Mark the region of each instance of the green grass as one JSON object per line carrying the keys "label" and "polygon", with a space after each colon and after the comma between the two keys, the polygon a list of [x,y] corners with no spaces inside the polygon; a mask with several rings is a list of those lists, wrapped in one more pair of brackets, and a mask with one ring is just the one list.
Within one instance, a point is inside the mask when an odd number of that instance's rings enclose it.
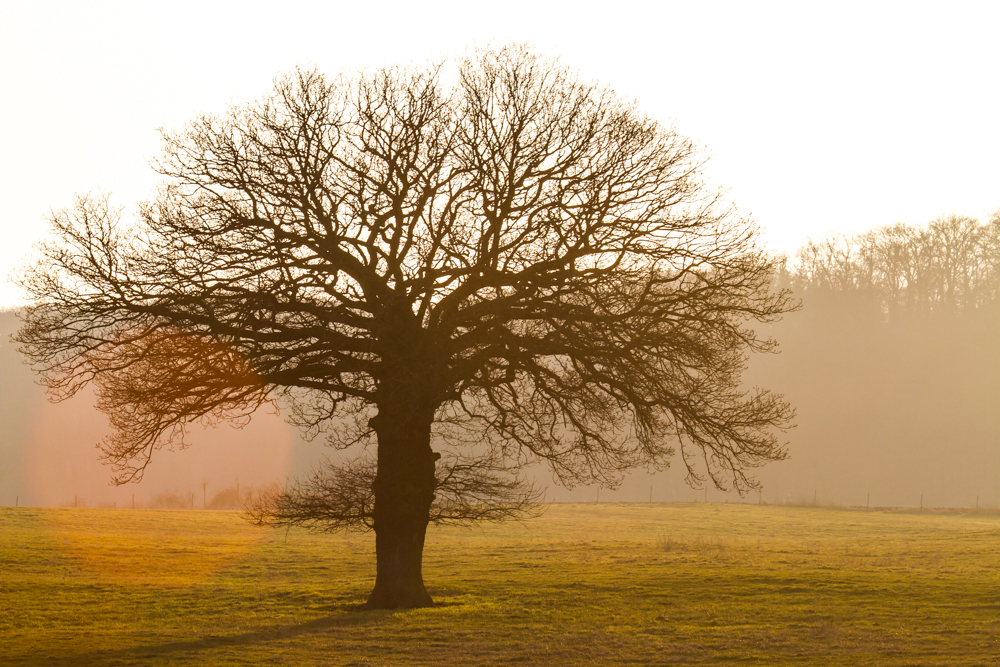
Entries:
{"label": "green grass", "polygon": [[371,535],[324,535],[255,529],[229,513],[0,508],[0,665],[457,665],[482,664],[593,665],[679,664],[684,665],[994,665],[1000,651],[1000,516],[908,514],[744,505],[605,505],[554,505],[540,520],[472,529],[431,528],[425,558],[425,582],[440,606],[419,611],[357,612],[375,577]]}

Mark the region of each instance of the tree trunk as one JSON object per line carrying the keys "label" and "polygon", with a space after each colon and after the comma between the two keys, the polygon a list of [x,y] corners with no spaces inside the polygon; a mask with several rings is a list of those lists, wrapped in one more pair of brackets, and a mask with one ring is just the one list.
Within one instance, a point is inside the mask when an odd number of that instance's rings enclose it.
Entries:
{"label": "tree trunk", "polygon": [[380,412],[371,422],[378,438],[378,469],[375,481],[374,529],[376,534],[377,575],[374,588],[364,607],[368,609],[414,608],[430,606],[434,603],[424,587],[422,576],[422,552],[436,482],[434,472],[438,455],[431,451],[430,434],[433,412],[420,404],[419,397],[412,392],[392,392],[396,395],[378,403]]}

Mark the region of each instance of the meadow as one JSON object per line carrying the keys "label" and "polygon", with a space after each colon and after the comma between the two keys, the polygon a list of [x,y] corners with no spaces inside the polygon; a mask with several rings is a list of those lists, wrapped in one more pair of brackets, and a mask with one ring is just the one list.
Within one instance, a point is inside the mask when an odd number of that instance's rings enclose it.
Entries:
{"label": "meadow", "polygon": [[115,665],[975,665],[994,664],[1000,657],[1000,521],[997,515],[916,513],[728,504],[552,505],[540,519],[478,528],[431,527],[425,554],[425,581],[439,606],[409,611],[359,612],[374,579],[373,536],[360,534],[320,535],[304,532],[253,528],[231,512],[22,508],[0,508],[0,665]]}

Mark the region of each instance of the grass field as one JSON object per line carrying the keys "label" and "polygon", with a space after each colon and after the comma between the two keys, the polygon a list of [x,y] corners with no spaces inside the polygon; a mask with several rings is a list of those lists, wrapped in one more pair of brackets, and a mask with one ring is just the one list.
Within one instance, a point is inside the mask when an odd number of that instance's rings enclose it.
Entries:
{"label": "grass field", "polygon": [[319,535],[252,528],[228,512],[0,508],[0,665],[429,665],[504,664],[571,665],[990,665],[1000,661],[1000,516],[909,514],[745,505],[553,505],[540,520],[472,529],[431,528],[425,558],[425,581],[439,606],[415,611],[361,612],[355,606],[363,602],[375,576],[371,535]]}

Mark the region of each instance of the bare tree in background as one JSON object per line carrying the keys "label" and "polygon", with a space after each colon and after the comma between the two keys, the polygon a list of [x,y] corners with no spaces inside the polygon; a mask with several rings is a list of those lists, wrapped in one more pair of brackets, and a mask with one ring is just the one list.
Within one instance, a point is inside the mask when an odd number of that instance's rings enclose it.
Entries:
{"label": "bare tree in background", "polygon": [[699,178],[701,159],[693,143],[602,89],[522,46],[476,52],[451,69],[388,69],[330,80],[311,70],[278,78],[271,96],[164,134],[164,149],[156,167],[166,182],[128,226],[103,195],[80,198],[74,209],[52,215],[55,236],[22,282],[33,301],[18,339],[56,397],[70,396],[91,381],[116,431],[102,446],[120,484],[140,477],[156,447],[180,442],[193,421],[245,420],[263,404],[277,399],[290,407],[292,420],[311,433],[326,431],[334,446],[363,446],[355,460],[249,506],[255,520],[327,527],[372,527],[376,534],[377,574],[370,609],[431,605],[420,571],[427,522],[505,518],[531,507],[535,491],[516,476],[523,464],[545,461],[559,480],[612,486],[632,467],[666,468],[678,442],[693,484],[705,479],[744,491],[755,486],[746,470],[785,455],[773,431],[787,425],[791,411],[778,395],[740,387],[745,356],[775,346],[749,325],[773,321],[790,308],[786,293],[770,290],[774,262],[754,244],[758,229],[727,206]]}
{"label": "bare tree in background", "polygon": [[984,224],[973,218],[956,215],[942,216],[924,226],[898,225],[885,226],[854,236],[835,236],[809,242],[798,251],[792,281],[798,291],[817,290],[864,298],[888,320],[906,316],[975,311],[995,303],[1000,287],[1000,211]]}

